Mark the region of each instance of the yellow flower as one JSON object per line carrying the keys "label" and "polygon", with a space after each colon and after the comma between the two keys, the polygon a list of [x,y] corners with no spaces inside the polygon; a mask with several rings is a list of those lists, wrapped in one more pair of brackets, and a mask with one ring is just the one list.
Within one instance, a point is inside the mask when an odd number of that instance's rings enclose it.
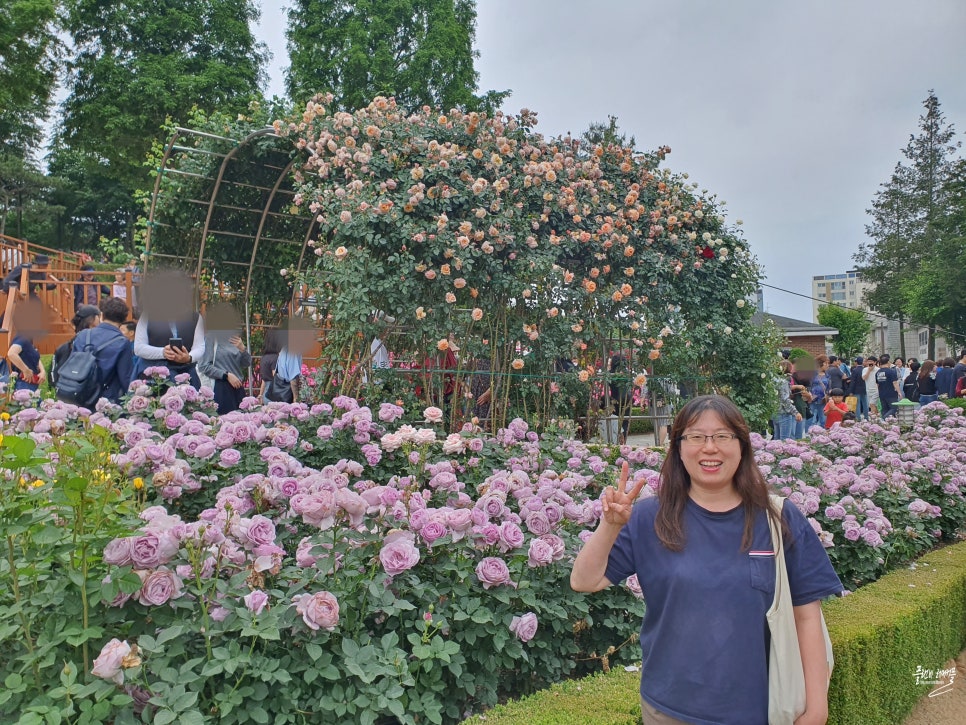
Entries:
{"label": "yellow flower", "polygon": [[133,480],[133,486],[135,490],[140,490],[144,488],[144,482],[143,478],[139,477],[135,477]]}
{"label": "yellow flower", "polygon": [[5,421],[3,422],[9,421],[11,417],[9,413],[4,411],[5,412],[0,413],[0,420]]}
{"label": "yellow flower", "polygon": [[36,479],[31,483],[31,487],[36,488],[42,487],[44,485],[44,481],[40,480],[41,479]]}

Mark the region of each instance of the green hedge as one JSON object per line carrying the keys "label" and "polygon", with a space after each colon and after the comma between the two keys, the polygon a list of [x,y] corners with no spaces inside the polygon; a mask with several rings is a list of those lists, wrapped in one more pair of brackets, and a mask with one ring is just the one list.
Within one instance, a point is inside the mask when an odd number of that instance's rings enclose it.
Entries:
{"label": "green hedge", "polygon": [[[966,647],[966,541],[927,554],[912,568],[893,572],[845,597],[826,602],[823,607],[834,648],[836,664],[829,695],[829,723],[836,725],[895,725],[903,720],[932,685],[915,685],[915,668],[940,669]],[[524,699],[503,705],[464,721],[465,725],[484,722],[488,725],[635,725],[640,724],[639,675],[617,668],[610,673],[562,683]]]}

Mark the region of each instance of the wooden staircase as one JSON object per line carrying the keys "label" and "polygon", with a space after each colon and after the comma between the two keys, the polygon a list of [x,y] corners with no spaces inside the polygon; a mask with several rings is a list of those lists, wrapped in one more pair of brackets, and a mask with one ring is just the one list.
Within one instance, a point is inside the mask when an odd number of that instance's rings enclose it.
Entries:
{"label": "wooden staircase", "polygon": [[[71,320],[74,315],[74,298],[75,286],[80,282],[81,268],[85,261],[83,255],[48,248],[0,234],[0,275],[5,278],[13,269],[26,262],[31,262],[39,255],[46,255],[50,261],[47,271],[48,283],[40,285],[35,294],[43,305],[45,334],[33,342],[41,354],[52,354],[60,344],[73,338],[74,330]],[[19,288],[11,288],[8,294],[0,288],[0,310],[4,311],[3,322],[0,326],[0,353],[4,358],[15,334],[14,323],[17,305],[27,300],[30,288],[29,269],[22,270]],[[95,272],[93,284],[110,286],[114,281],[114,272]]]}

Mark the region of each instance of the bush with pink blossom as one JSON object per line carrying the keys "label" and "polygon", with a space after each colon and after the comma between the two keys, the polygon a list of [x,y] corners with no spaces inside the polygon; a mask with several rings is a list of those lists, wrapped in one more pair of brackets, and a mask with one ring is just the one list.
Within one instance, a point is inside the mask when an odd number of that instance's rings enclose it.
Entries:
{"label": "bush with pink blossom", "polygon": [[[447,437],[422,408],[409,414],[392,404],[369,407],[345,395],[313,406],[246,402],[244,410],[217,418],[195,409],[173,428],[154,394],[144,411],[105,409],[93,413],[58,403],[18,411],[4,424],[2,449],[5,495],[0,501],[0,533],[14,541],[17,571],[59,546],[69,552],[77,501],[61,450],[72,437],[94,433],[106,441],[99,460],[122,483],[108,488],[119,498],[109,526],[87,536],[90,555],[73,576],[90,594],[83,627],[59,638],[51,656],[40,655],[38,633],[68,631],[67,599],[36,608],[9,588],[0,593],[0,607],[19,606],[26,617],[3,625],[1,677],[17,674],[0,714],[18,712],[29,702],[64,711],[90,700],[118,722],[146,709],[158,720],[192,722],[216,712],[220,722],[375,722],[384,715],[402,722],[455,722],[468,712],[596,667],[605,652],[612,663],[637,657],[635,638],[643,606],[633,582],[587,597],[569,591],[570,562],[601,515],[597,495],[624,459],[649,496],[657,492],[662,453],[644,448],[597,448],[550,433],[537,434],[521,419],[490,436],[470,426]],[[966,416],[937,403],[923,408],[916,428],[903,434],[894,423],[867,423],[814,432],[805,442],[754,440],[755,455],[768,481],[805,512],[847,586],[853,588],[960,531],[966,519]],[[68,661],[87,681],[67,698],[52,667]],[[45,496],[48,479],[64,480],[64,496]],[[26,470],[41,477],[37,489],[18,483]],[[138,655],[124,660],[126,643]],[[83,654],[77,641],[94,647]]]}

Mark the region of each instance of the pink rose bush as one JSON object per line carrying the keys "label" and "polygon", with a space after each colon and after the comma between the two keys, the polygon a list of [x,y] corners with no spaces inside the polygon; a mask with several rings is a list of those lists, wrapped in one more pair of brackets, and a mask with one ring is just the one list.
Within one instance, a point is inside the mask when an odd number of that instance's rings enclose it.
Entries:
{"label": "pink rose bush", "polygon": [[[662,453],[628,446],[596,448],[550,433],[538,434],[519,420],[489,437],[471,429],[446,436],[422,427],[425,410],[366,405],[345,396],[326,404],[270,404],[214,418],[186,399],[177,427],[169,428],[169,415],[104,409],[90,413],[49,401],[11,416],[3,434],[49,445],[52,419],[69,430],[95,426],[117,443],[111,463],[125,480],[143,479],[146,500],[99,549],[102,596],[92,613],[112,643],[95,662],[96,676],[112,687],[123,681],[124,642],[137,640],[144,659],[139,686],[161,698],[167,673],[182,666],[216,670],[218,652],[241,658],[252,643],[274,673],[283,661],[291,679],[275,687],[289,699],[268,695],[273,713],[320,702],[336,679],[357,694],[371,692],[376,653],[410,672],[436,671],[434,685],[404,686],[397,698],[407,709],[429,701],[445,723],[512,692],[519,677],[557,679],[580,669],[585,654],[622,642],[638,628],[642,605],[636,580],[585,599],[568,590],[570,563],[602,515],[597,494],[626,460],[634,480],[645,480],[642,496],[657,495]],[[805,441],[769,441],[753,436],[755,457],[768,482],[804,512],[850,589],[875,577],[890,562],[907,560],[966,522],[966,467],[959,452],[966,444],[966,417],[938,403],[924,408],[912,433],[876,422],[815,432]],[[478,695],[453,702],[465,674],[470,672]],[[331,722],[358,722],[359,711],[338,716],[331,710]],[[224,466],[225,451],[237,453],[237,462]],[[589,609],[594,628],[580,626]],[[325,674],[307,677],[307,667]]]}

